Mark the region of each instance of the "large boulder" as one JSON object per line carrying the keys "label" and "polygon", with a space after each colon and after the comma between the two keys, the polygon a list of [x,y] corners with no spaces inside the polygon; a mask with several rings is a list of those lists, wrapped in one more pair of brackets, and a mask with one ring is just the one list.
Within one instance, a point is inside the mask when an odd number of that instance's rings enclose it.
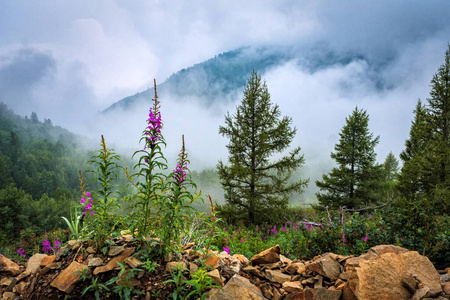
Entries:
{"label": "large boulder", "polygon": [[215,288],[210,291],[208,300],[225,300],[223,299],[232,300],[263,300],[267,299],[263,295],[262,291],[254,285],[246,278],[236,274],[234,275],[222,289]]}
{"label": "large boulder", "polygon": [[14,262],[10,260],[6,257],[0,254],[0,274],[16,276],[17,275],[21,272],[20,271],[19,265]]}
{"label": "large boulder", "polygon": [[396,300],[409,299],[415,295],[414,287],[404,283],[406,283],[410,280],[411,276],[424,286],[429,288],[427,295],[432,296],[436,295],[442,291],[440,284],[440,278],[438,273],[428,258],[424,257],[414,251],[387,252],[378,256],[376,259],[370,259],[360,262],[351,272],[348,280],[343,290],[343,300],[366,299],[364,300],[387,299]]}

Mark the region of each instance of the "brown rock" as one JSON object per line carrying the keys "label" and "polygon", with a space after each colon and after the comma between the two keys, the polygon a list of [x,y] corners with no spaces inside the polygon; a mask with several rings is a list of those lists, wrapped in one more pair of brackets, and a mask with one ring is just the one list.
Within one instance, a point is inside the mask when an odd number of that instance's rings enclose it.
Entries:
{"label": "brown rock", "polygon": [[280,261],[284,264],[288,264],[292,263],[292,260],[291,260],[280,254]]}
{"label": "brown rock", "polygon": [[27,263],[27,267],[25,272],[35,275],[38,269],[40,265],[42,260],[48,255],[44,254],[41,254],[37,253],[39,254],[35,254],[31,257],[30,258]]}
{"label": "brown rock", "polygon": [[359,263],[366,261],[366,259],[362,257],[353,257],[351,258],[347,258],[349,259],[345,260],[345,264],[344,264],[346,272],[347,271],[351,271],[353,270],[361,264]]}
{"label": "brown rock", "polygon": [[219,267],[219,256],[215,254],[211,254],[206,258],[205,265],[208,266],[213,267],[211,268],[215,269]]}
{"label": "brown rock", "polygon": [[16,294],[12,292],[4,292],[2,296],[1,300],[15,300],[16,298]]}
{"label": "brown rock", "polygon": [[[338,300],[341,298],[342,292],[343,291],[335,290],[331,290],[327,289],[324,287],[320,288],[318,288],[312,299],[313,300]],[[378,298],[381,299],[383,298]]]}
{"label": "brown rock", "polygon": [[406,272],[413,275],[422,283],[430,289],[428,295],[434,296],[442,292],[442,289],[440,283],[440,278],[439,274],[430,260],[426,257],[421,255],[415,251],[409,251],[401,254],[400,253],[400,257],[403,261],[406,267]]}
{"label": "brown rock", "polygon": [[126,248],[123,252],[123,253],[118,256],[113,257],[108,263],[108,264],[104,266],[100,266],[95,268],[93,274],[96,275],[100,273],[106,272],[110,271],[116,267],[118,267],[118,263],[123,263],[123,261],[134,253],[135,249],[136,248],[132,247],[130,248]]}
{"label": "brown rock", "polygon": [[277,245],[273,247],[265,250],[260,253],[253,256],[251,260],[252,265],[265,264],[269,264],[274,263],[280,261],[280,249],[279,245]]}
{"label": "brown rock", "polygon": [[88,266],[90,267],[94,267],[101,266],[103,264],[103,260],[99,257],[93,257],[95,258],[88,259]]}
{"label": "brown rock", "polygon": [[231,278],[222,290],[217,288],[212,289],[209,294],[209,300],[225,300],[223,299],[232,300],[264,300],[266,299],[259,288],[252,284],[251,284],[249,280],[243,277],[236,274]]}
{"label": "brown rock", "polygon": [[420,281],[423,285],[429,288],[428,295],[436,295],[441,292],[440,279],[439,275],[429,260],[425,257],[420,255],[414,251],[403,252],[401,248],[398,255],[392,252],[388,252],[373,260],[369,260],[360,263],[350,275],[348,282],[343,291],[344,295],[344,299],[390,299],[394,300],[399,299],[408,299],[413,296],[412,289],[413,284],[411,283],[409,288],[405,288],[405,282],[408,282],[409,275],[412,275]]}
{"label": "brown rock", "polygon": [[193,263],[190,263],[189,266],[189,270],[190,274],[193,274],[194,273],[199,269],[197,265]]}
{"label": "brown rock", "polygon": [[247,266],[242,269],[242,271],[243,271],[252,275],[257,276],[262,276],[262,275],[258,268],[256,267],[251,266]]}
{"label": "brown rock", "polygon": [[29,284],[28,282],[23,281],[15,285],[16,292],[22,295],[26,294],[28,290]]}
{"label": "brown rock", "polygon": [[96,251],[93,247],[89,246],[86,250],[89,254],[95,254],[96,252]]}
{"label": "brown rock", "polygon": [[219,271],[216,269],[215,269],[211,271],[206,274],[211,277],[214,280],[215,284],[222,287],[224,282],[224,281],[220,275]]}
{"label": "brown rock", "polygon": [[279,292],[277,288],[273,288],[273,296],[271,300],[280,300],[282,297],[281,293]]}
{"label": "brown rock", "polygon": [[68,294],[73,290],[77,281],[80,277],[82,273],[76,273],[74,272],[81,271],[89,267],[87,265],[83,265],[75,261],[74,261],[65,269],[51,282],[51,286],[60,290]]}
{"label": "brown rock", "polygon": [[239,259],[243,265],[246,265],[250,263],[250,261],[243,255],[239,254],[235,254],[231,257]]}
{"label": "brown rock", "polygon": [[178,268],[184,269],[188,268],[187,267],[186,263],[181,261],[182,262],[168,262],[166,266],[166,271],[169,272],[176,272]]}
{"label": "brown rock", "polygon": [[303,263],[299,262],[294,262],[296,263],[291,263],[287,265],[285,269],[288,273],[293,274],[300,274],[306,271],[306,267]]}
{"label": "brown rock", "polygon": [[429,291],[430,290],[429,287],[425,286],[417,290],[416,291],[413,296],[410,300],[419,300],[423,298]]}
{"label": "brown rock", "polygon": [[111,246],[108,252],[108,256],[109,256],[113,257],[118,255],[122,253],[125,249],[125,246],[123,245],[121,246]]}
{"label": "brown rock", "polygon": [[300,281],[291,282],[287,281],[282,284],[282,288],[286,291],[290,293],[299,292],[303,290],[303,286],[301,285]]}
{"label": "brown rock", "polygon": [[4,278],[0,278],[0,287],[3,286],[9,286],[11,283],[13,279],[12,277],[2,277]]}
{"label": "brown rock", "polygon": [[132,268],[139,268],[143,266],[144,264],[136,258],[132,256],[129,257],[124,260],[125,264],[126,263]]}
{"label": "brown rock", "polygon": [[40,267],[44,267],[49,264],[53,263],[55,261],[56,257],[55,255],[49,255],[51,256],[46,256],[42,259],[40,263]]}
{"label": "brown rock", "polygon": [[239,259],[229,256],[226,257],[220,260],[220,266],[222,271],[230,275],[238,274],[240,272],[241,266],[241,262]]}
{"label": "brown rock", "polygon": [[265,273],[266,276],[265,277],[272,282],[276,282],[282,284],[287,281],[289,281],[291,280],[291,276],[283,273],[279,270],[266,270]]}
{"label": "brown rock", "polygon": [[261,285],[260,288],[264,296],[268,299],[272,299],[274,295],[273,292],[273,288],[269,283],[265,283]]}
{"label": "brown rock", "polygon": [[320,258],[315,260],[309,265],[308,265],[307,269],[329,278],[333,281],[335,281],[339,276],[341,272],[341,267],[339,263],[333,258],[329,255],[324,255],[324,256]]}
{"label": "brown rock", "polygon": [[402,247],[391,245],[378,245],[369,249],[369,251],[365,254],[364,254],[360,256],[366,259],[375,259],[386,253],[393,253],[398,255],[402,253],[408,252],[408,250]]}
{"label": "brown rock", "polygon": [[0,274],[16,276],[17,275],[21,272],[20,271],[19,265],[12,261],[7,258],[1,254],[0,255]]}
{"label": "brown rock", "polygon": [[442,283],[442,288],[445,294],[450,295],[450,282],[446,282]]}

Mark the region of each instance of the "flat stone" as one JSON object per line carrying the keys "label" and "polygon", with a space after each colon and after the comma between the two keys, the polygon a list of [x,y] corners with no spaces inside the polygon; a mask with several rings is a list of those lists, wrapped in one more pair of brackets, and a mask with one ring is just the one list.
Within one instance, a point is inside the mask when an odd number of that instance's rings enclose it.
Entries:
{"label": "flat stone", "polygon": [[114,268],[120,266],[116,263],[122,263],[125,259],[133,254],[135,250],[135,248],[136,247],[126,248],[125,249],[121,255],[113,257],[108,263],[108,264],[104,266],[100,266],[95,268],[93,274],[96,275],[100,273],[107,272],[113,270]]}
{"label": "flat stone", "polygon": [[263,251],[258,254],[254,255],[251,260],[252,265],[267,264],[275,263],[276,262],[280,261],[280,249],[279,244],[275,246],[270,248]]}
{"label": "flat stone", "polygon": [[118,255],[122,253],[125,249],[125,246],[123,245],[121,246],[111,246],[108,252],[108,256],[109,256],[113,257]]}
{"label": "flat stone", "polygon": [[263,295],[261,290],[257,287],[255,285],[251,284],[249,280],[243,277],[235,274],[222,289],[214,288],[210,291],[208,300],[213,300],[264,300],[266,299]]}
{"label": "flat stone", "polygon": [[93,257],[95,258],[88,259],[88,266],[91,267],[97,267],[102,265],[103,264],[103,260],[99,257]]}
{"label": "flat stone", "polygon": [[287,281],[282,284],[282,288],[286,291],[290,293],[299,292],[303,290],[303,286],[301,285],[300,281],[295,281],[293,282]]}
{"label": "flat stone", "polygon": [[63,292],[70,294],[81,275],[81,273],[74,273],[78,271],[82,271],[89,267],[74,261],[65,269],[51,282],[51,286],[58,289]]}
{"label": "flat stone", "polygon": [[287,281],[289,281],[291,280],[291,276],[283,273],[279,270],[266,270],[265,273],[266,276],[265,277],[272,282],[276,282],[282,284]]}
{"label": "flat stone", "polygon": [[40,267],[45,267],[45,266],[54,262],[56,258],[56,255],[49,255],[51,256],[46,256],[42,259],[40,263]]}
{"label": "flat stone", "polygon": [[89,254],[95,254],[96,252],[96,251],[93,247],[89,246],[86,250]]}
{"label": "flat stone", "polygon": [[145,264],[141,262],[141,261],[136,258],[132,256],[131,256],[123,260],[132,268],[139,268],[143,266]]}
{"label": "flat stone", "polygon": [[16,276],[17,275],[21,272],[20,271],[19,265],[14,262],[10,260],[6,257],[4,255],[0,254],[0,274]]}
{"label": "flat stone", "polygon": [[249,266],[247,266],[241,269],[245,272],[251,274],[255,276],[262,276],[261,273],[257,267]]}

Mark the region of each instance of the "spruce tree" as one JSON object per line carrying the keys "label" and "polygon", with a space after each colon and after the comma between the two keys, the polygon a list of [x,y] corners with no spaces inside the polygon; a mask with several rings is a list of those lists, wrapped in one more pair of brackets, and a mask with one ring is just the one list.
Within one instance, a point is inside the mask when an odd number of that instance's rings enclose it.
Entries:
{"label": "spruce tree", "polygon": [[272,160],[274,155],[282,153],[289,146],[296,133],[296,128],[291,127],[292,119],[286,116],[282,117],[279,106],[272,104],[266,83],[261,81],[261,77],[254,70],[244,90],[244,96],[234,115],[227,114],[225,118],[225,126],[220,126],[219,133],[229,139],[228,149],[229,153],[227,165],[220,160],[217,167],[221,183],[225,193],[226,204],[217,208],[221,216],[231,221],[241,220],[247,223],[259,224],[263,222],[270,221],[277,216],[277,212],[281,212],[287,208],[289,194],[296,192],[300,193],[306,185],[307,181],[290,182],[290,175],[304,163],[304,157],[300,153],[300,147],[295,148],[286,155],[277,160]]}
{"label": "spruce tree", "polygon": [[429,141],[431,132],[430,131],[427,112],[425,107],[419,98],[414,111],[414,120],[412,121],[409,138],[405,143],[405,149],[400,154],[400,159],[404,162],[400,173],[398,176],[399,183],[398,188],[401,194],[407,198],[412,200],[425,193],[428,185],[425,179],[429,176],[424,176],[432,170],[429,161],[425,156],[426,152],[426,148]]}
{"label": "spruce tree", "polygon": [[369,131],[368,125],[369,117],[366,111],[360,110],[356,107],[352,114],[346,119],[346,123],[340,133],[340,138],[339,143],[335,145],[335,152],[331,152],[331,156],[336,162],[338,167],[334,167],[329,174],[324,174],[321,181],[317,180],[316,184],[319,188],[321,192],[315,193],[320,204],[332,208],[337,208],[343,206],[347,208],[356,208],[377,202],[380,189],[380,182],[382,175],[382,170],[381,166],[376,164],[376,156],[374,148],[379,142],[379,136],[375,138]]}
{"label": "spruce tree", "polygon": [[405,148],[400,157],[403,161],[403,165],[401,173],[399,177],[399,188],[402,195],[411,200],[417,199],[422,196],[433,196],[437,191],[441,192],[450,191],[450,44],[445,54],[445,60],[433,77],[431,84],[430,98],[427,98],[427,105],[423,106],[419,100],[415,110],[415,117],[411,127],[409,139],[405,142]]}

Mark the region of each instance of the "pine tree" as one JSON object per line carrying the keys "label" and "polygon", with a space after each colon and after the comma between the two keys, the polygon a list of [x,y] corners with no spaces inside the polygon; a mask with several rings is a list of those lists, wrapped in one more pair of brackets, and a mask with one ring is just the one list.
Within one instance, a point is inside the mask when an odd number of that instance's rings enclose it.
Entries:
{"label": "pine tree", "polygon": [[316,185],[322,191],[316,194],[318,200],[321,205],[336,208],[343,206],[347,208],[355,208],[370,204],[377,202],[380,188],[380,181],[382,174],[382,170],[381,166],[376,164],[376,156],[374,148],[379,142],[379,136],[375,138],[369,131],[368,125],[369,117],[366,111],[360,110],[356,107],[352,114],[346,119],[346,123],[341,131],[339,143],[335,145],[335,152],[331,152],[331,157],[336,161],[337,167],[333,168],[329,174],[324,174],[321,181],[317,180]]}
{"label": "pine tree", "polygon": [[302,192],[308,181],[289,182],[292,173],[304,163],[304,157],[300,153],[300,147],[295,148],[286,155],[275,161],[270,160],[276,154],[281,154],[290,144],[296,133],[296,128],[291,128],[292,119],[286,116],[282,117],[278,105],[272,105],[266,83],[261,81],[261,77],[254,70],[244,90],[244,96],[235,114],[231,116],[228,112],[225,118],[225,126],[220,126],[219,133],[229,138],[228,150],[229,154],[227,166],[220,160],[217,166],[218,172],[223,189],[224,187],[226,204],[217,208],[223,217],[236,221],[241,220],[247,223],[256,224],[270,220],[276,217],[276,213],[282,211],[287,207],[289,194],[293,192]]}

